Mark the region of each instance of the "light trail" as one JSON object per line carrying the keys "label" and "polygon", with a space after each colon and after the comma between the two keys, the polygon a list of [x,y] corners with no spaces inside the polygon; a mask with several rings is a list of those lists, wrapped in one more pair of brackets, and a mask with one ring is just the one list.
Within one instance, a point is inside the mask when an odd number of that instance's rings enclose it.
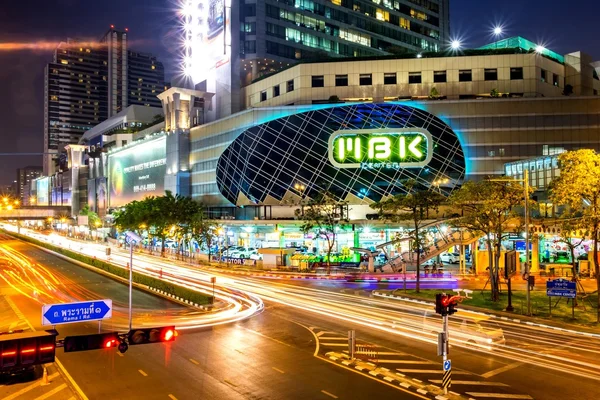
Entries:
{"label": "light trail", "polygon": [[[428,343],[434,346],[437,342],[437,332],[431,332],[431,326],[438,324],[441,330],[441,318],[434,314],[432,305],[402,302],[394,302],[377,298],[369,298],[286,283],[279,280],[270,280],[241,276],[233,276],[211,269],[205,269],[180,262],[137,253],[134,260],[134,270],[159,278],[162,270],[162,279],[206,293],[211,292],[210,278],[216,275],[221,287],[218,292],[220,296],[231,296],[234,302],[240,300],[236,296],[247,296],[255,299],[259,298],[307,312],[384,332],[390,336]],[[531,326],[498,319],[487,319],[479,313],[462,310],[459,314],[450,318],[450,334],[452,346],[465,351],[479,353],[486,356],[494,356],[600,381],[600,339],[593,337],[585,337],[542,327]],[[470,342],[467,335],[460,335],[461,323],[463,319],[479,321],[486,328],[503,330],[507,344],[493,347]],[[83,244],[57,236],[51,237],[28,232],[40,240],[46,240],[62,246],[78,249],[85,254],[105,260],[105,246],[98,244]],[[128,261],[128,255],[114,250],[111,262],[124,267]],[[424,317],[426,311],[433,317]]]}

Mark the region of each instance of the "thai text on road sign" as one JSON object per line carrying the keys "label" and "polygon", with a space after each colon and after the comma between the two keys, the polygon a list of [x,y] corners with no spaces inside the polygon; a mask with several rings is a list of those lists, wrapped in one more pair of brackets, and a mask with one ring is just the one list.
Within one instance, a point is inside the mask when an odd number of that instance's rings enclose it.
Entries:
{"label": "thai text on road sign", "polygon": [[100,300],[80,302],[43,305],[42,312],[42,325],[53,325],[76,322],[86,322],[107,319],[112,317],[112,300]]}

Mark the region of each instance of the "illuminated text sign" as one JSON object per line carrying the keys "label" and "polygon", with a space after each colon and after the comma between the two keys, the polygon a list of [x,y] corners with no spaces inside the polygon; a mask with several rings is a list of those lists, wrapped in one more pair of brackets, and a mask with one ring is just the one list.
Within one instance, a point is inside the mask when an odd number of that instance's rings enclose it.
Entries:
{"label": "illuminated text sign", "polygon": [[395,168],[413,168],[422,167],[428,164],[432,156],[432,137],[426,130],[417,128],[400,129],[352,130],[342,130],[334,132],[329,138],[329,158],[332,164],[339,168]]}

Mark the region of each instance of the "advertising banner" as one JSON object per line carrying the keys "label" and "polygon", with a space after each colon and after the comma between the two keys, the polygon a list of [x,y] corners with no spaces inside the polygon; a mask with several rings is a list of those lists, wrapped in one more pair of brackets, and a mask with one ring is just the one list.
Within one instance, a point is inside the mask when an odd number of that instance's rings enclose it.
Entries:
{"label": "advertising banner", "polygon": [[109,155],[108,163],[109,195],[109,207],[119,207],[135,200],[140,200],[149,196],[159,196],[164,194],[164,182],[167,168],[166,163],[166,137],[159,138]]}
{"label": "advertising banner", "polygon": [[191,52],[187,61],[190,74],[195,84],[200,82],[208,77],[208,72],[230,62],[229,46],[231,41],[229,14],[231,8],[226,6],[225,0],[191,0],[183,11],[186,19],[185,30],[189,48]]}
{"label": "advertising banner", "polygon": [[39,206],[45,206],[49,205],[49,177],[45,177],[36,180],[36,197],[37,195],[36,204]]}

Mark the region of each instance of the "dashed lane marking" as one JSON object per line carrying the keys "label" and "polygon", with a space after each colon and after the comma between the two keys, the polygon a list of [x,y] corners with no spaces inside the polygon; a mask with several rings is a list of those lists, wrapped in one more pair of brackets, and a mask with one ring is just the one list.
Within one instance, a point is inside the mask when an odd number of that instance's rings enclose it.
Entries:
{"label": "dashed lane marking", "polygon": [[189,359],[189,361],[196,365],[199,365],[199,362],[193,359]]}
{"label": "dashed lane marking", "polygon": [[348,344],[346,343],[325,343],[321,342],[321,346],[336,347],[348,347]]}
{"label": "dashed lane marking", "polygon": [[481,375],[481,376],[485,378],[489,378],[491,377],[510,370],[518,367],[522,365],[523,365],[523,363],[517,362],[518,363],[509,364],[505,366],[488,372]]}
{"label": "dashed lane marking", "polygon": [[116,354],[121,357],[124,357],[124,354],[120,353],[122,352],[117,351]]}
{"label": "dashed lane marking", "polygon": [[231,380],[225,379],[224,378],[224,382],[234,387],[237,387],[237,385],[230,381]]}
{"label": "dashed lane marking", "polygon": [[137,371],[143,376],[146,377],[148,376],[148,374],[144,372],[144,371],[140,369],[140,370]]}
{"label": "dashed lane marking", "polygon": [[268,336],[261,333],[257,331],[251,329],[247,329],[247,327],[245,330],[252,333],[257,335],[271,340],[277,343],[284,345],[288,347],[292,347],[292,346],[286,343]]}
{"label": "dashed lane marking", "polygon": [[34,399],[35,400],[44,400],[50,397],[66,388],[68,388],[67,387],[66,383],[64,383],[62,384],[50,391]]}
{"label": "dashed lane marking", "polygon": [[[509,386],[505,384],[500,382],[486,381],[468,381],[452,380],[452,385],[463,385],[484,386],[499,386],[506,387]],[[429,382],[436,384],[440,384],[443,382],[440,380],[429,380]]]}
{"label": "dashed lane marking", "polygon": [[286,373],[282,370],[275,367],[272,367],[272,369],[282,374]]}
{"label": "dashed lane marking", "polygon": [[465,393],[470,396],[479,398],[480,397],[486,398],[509,399],[531,400],[533,399],[532,397],[528,395],[512,394],[490,393],[469,392]]}
{"label": "dashed lane marking", "polygon": [[335,395],[328,392],[324,390],[321,390],[322,393],[326,395],[335,399],[339,398]]}
{"label": "dashed lane marking", "polygon": [[170,394],[167,396],[172,400],[177,400],[177,399],[174,395]]}

